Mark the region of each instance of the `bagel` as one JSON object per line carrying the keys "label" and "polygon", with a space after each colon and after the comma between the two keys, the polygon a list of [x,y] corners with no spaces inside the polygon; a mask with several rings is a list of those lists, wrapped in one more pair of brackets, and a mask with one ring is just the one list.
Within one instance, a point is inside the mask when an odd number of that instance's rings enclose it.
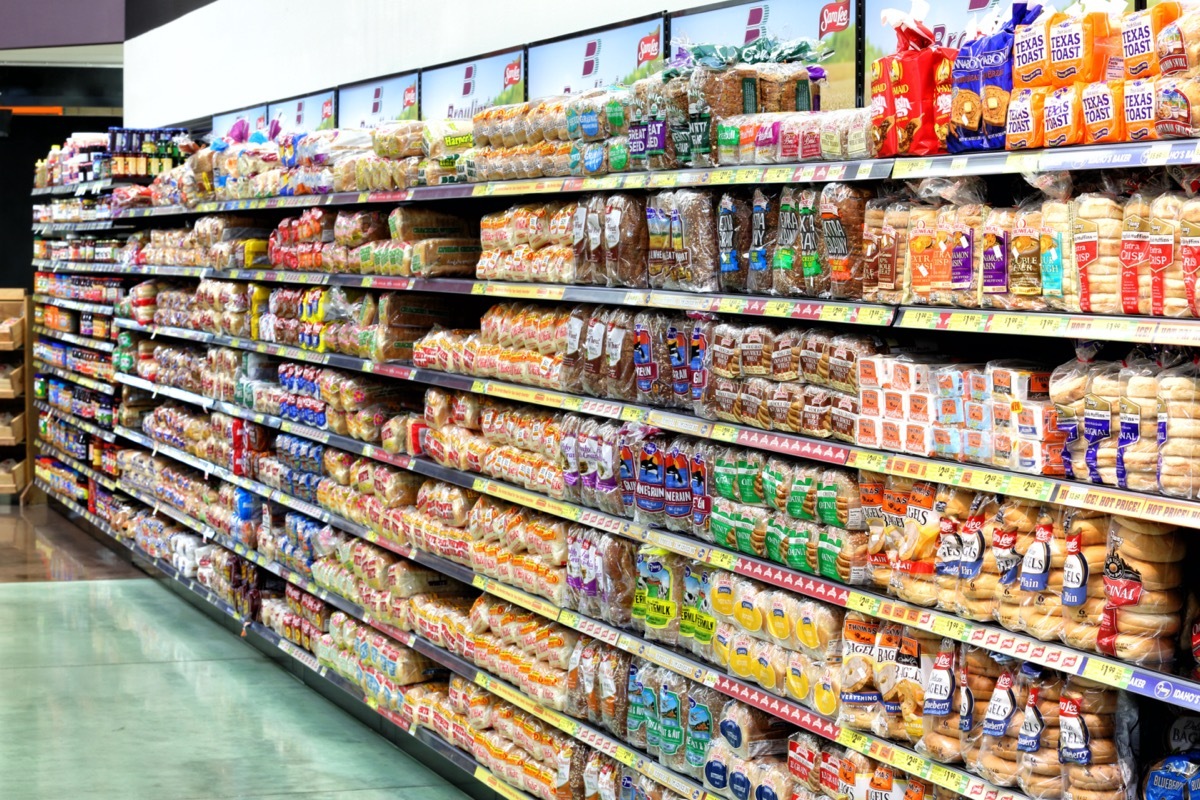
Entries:
{"label": "bagel", "polygon": [[1060,762],[1057,747],[1043,739],[1038,750],[1030,752],[1021,752],[1018,764],[1019,769],[1032,775],[1053,775],[1056,781],[1061,780],[1061,772],[1062,766]]}
{"label": "bagel", "polygon": [[1057,761],[1057,754],[1055,753],[1054,773],[1050,774],[1029,772],[1018,767],[1018,782],[1022,790],[1031,797],[1041,800],[1059,800],[1062,796],[1062,782]]}
{"label": "bagel", "polygon": [[1143,533],[1127,527],[1119,527],[1112,532],[1117,544],[1117,551],[1121,556],[1154,563],[1175,562],[1182,560],[1186,553],[1186,542],[1182,537],[1172,534]]}
{"label": "bagel", "polygon": [[[984,777],[1001,786],[1013,786],[1016,782],[1017,765],[1015,761],[997,755],[989,751],[979,759],[979,768]],[[1012,750],[1015,754],[1015,744]]]}
{"label": "bagel", "polygon": [[1068,619],[1064,623],[1061,633],[1062,641],[1069,646],[1076,648],[1095,652],[1099,630],[1098,626],[1075,622]]}
{"label": "bagel", "polygon": [[941,735],[932,731],[927,731],[921,740],[922,750],[935,760],[944,763],[954,763],[962,759],[963,755],[962,743],[960,738]]}
{"label": "bagel", "polygon": [[[959,723],[960,717],[956,714],[934,717],[933,731],[941,735],[956,738],[961,737],[961,731],[959,727]],[[930,719],[927,715],[925,718]]]}
{"label": "bagel", "polygon": [[969,674],[976,675],[986,675],[994,678],[1000,675],[1002,668],[989,651],[976,647],[966,647],[965,652],[965,660]]}
{"label": "bagel", "polygon": [[1161,536],[1175,531],[1177,527],[1171,524],[1145,519],[1120,516],[1113,516],[1112,520],[1120,527],[1147,535],[1156,535]]}
{"label": "bagel", "polygon": [[1073,764],[1067,765],[1067,779],[1073,789],[1082,789],[1092,791],[1098,791],[1107,790],[1114,786],[1126,784],[1125,766],[1119,763],[1103,764]]}
{"label": "bagel", "polygon": [[1182,623],[1180,616],[1176,613],[1161,614],[1155,613],[1144,613],[1137,610],[1138,606],[1118,608],[1116,615],[1117,629],[1120,634],[1137,634],[1154,637],[1172,636],[1180,630]]}
{"label": "bagel", "polygon": [[1118,634],[1114,641],[1114,655],[1120,660],[1142,665],[1151,664],[1158,664],[1173,660],[1175,653],[1175,643],[1173,638],[1148,636],[1141,634]]}
{"label": "bagel", "polygon": [[1001,737],[987,737],[985,742],[988,754],[1012,763],[1014,773],[1018,756],[1017,743],[1017,735],[1006,735]]}

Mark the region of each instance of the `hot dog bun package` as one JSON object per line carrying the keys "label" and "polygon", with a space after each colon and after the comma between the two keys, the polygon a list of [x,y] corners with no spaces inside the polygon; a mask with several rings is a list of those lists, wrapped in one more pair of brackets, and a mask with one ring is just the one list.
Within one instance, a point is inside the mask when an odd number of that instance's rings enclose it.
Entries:
{"label": "hot dog bun package", "polygon": [[911,12],[885,8],[881,13],[883,24],[894,29],[897,37],[897,51],[872,62],[872,119],[879,148],[876,157],[930,155],[945,151],[951,111],[951,74],[957,52],[952,48],[936,46],[937,36],[922,22],[930,7],[924,0],[914,0]]}

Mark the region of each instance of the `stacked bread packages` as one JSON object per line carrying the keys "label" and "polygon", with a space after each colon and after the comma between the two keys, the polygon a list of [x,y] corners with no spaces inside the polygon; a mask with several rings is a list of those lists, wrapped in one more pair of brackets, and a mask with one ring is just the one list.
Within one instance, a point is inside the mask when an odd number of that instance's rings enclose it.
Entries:
{"label": "stacked bread packages", "polygon": [[1059,703],[1065,679],[1060,673],[1027,663],[1022,669],[1030,672],[1023,719],[1017,736],[1016,771],[1017,783],[1023,792],[1036,800],[1060,800],[1063,791],[1062,770],[1058,755],[1060,736]]}
{"label": "stacked bread packages", "polygon": [[1130,743],[1130,731],[1137,723],[1137,709],[1125,693],[1079,677],[1070,676],[1061,694],[1059,704],[1059,761],[1063,768],[1063,800],[1095,800],[1102,797],[1111,800],[1128,800],[1136,795],[1136,770]]}

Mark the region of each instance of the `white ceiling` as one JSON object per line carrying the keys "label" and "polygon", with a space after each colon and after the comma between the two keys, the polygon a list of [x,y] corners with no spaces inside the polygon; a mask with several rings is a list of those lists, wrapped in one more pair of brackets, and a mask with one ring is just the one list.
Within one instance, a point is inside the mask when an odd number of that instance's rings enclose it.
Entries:
{"label": "white ceiling", "polygon": [[123,44],[113,44],[14,49],[0,49],[0,66],[67,66],[120,68],[123,63]]}

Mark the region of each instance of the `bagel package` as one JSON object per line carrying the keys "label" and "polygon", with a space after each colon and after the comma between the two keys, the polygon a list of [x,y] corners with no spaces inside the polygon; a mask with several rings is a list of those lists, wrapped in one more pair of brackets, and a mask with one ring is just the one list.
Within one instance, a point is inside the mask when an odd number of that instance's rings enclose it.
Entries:
{"label": "bagel package", "polygon": [[1159,456],[1157,466],[1158,490],[1165,495],[1193,500],[1200,495],[1200,464],[1195,456],[1200,450],[1200,369],[1194,361],[1188,361],[1176,367],[1162,371],[1158,377],[1158,434]]}
{"label": "bagel package", "polygon": [[980,494],[975,497],[967,519],[960,530],[960,561],[955,606],[956,613],[963,618],[978,621],[989,621],[994,618],[996,607],[995,591],[1000,579],[995,554],[990,544],[990,536],[995,526],[995,518],[1000,506],[996,495]]}
{"label": "bagel package", "polygon": [[943,638],[931,651],[932,663],[924,684],[924,701],[922,707],[922,737],[915,747],[919,752],[941,763],[959,763],[962,759],[962,733],[960,713],[962,705],[959,689],[957,661],[959,646],[953,639]]}
{"label": "bagel package", "polygon": [[1059,702],[1066,679],[1059,673],[1027,663],[1021,668],[1030,672],[1023,717],[1017,736],[1016,753],[1016,772],[1017,784],[1025,794],[1036,800],[1058,800],[1062,797],[1063,783],[1058,755],[1059,731]]}
{"label": "bagel package", "polygon": [[1072,675],[1061,692],[1059,703],[1059,758],[1063,773],[1063,800],[1095,800],[1100,797],[1112,800],[1132,800],[1136,795],[1136,780],[1137,774],[1130,736],[1137,723],[1137,707],[1125,693]]}
{"label": "bagel package", "polygon": [[976,767],[982,776],[999,786],[1012,786],[1017,784],[1017,762],[1019,733],[1022,728],[1030,683],[1037,672],[1037,668],[1014,659],[1008,659],[1001,662],[1002,669],[996,680],[992,695],[987,705],[982,726],[978,756]]}
{"label": "bagel package", "polygon": [[937,546],[935,557],[935,581],[937,586],[936,607],[944,611],[955,611],[960,571],[962,541],[961,532],[969,517],[975,497],[974,492],[963,488],[945,485],[940,487],[935,507],[940,513]]}
{"label": "bagel package", "polygon": [[985,720],[993,695],[997,688],[1000,676],[1004,669],[992,652],[972,645],[961,644],[959,648],[957,667],[957,681],[959,692],[959,725],[961,733],[961,754],[963,762],[974,771],[978,769]]}
{"label": "bagel package", "polygon": [[995,618],[1008,630],[1019,631],[1023,629],[1022,605],[1019,580],[1020,568],[1025,555],[1033,541],[1039,508],[1037,503],[1007,496],[999,507],[994,518],[985,523],[985,530],[990,530],[989,540],[993,558],[996,562],[997,578],[994,595],[996,601]]}
{"label": "bagel package", "polygon": [[1038,511],[1032,534],[1032,541],[1026,543],[1019,570],[1018,589],[1020,623],[1018,629],[1044,641],[1058,640],[1062,625],[1061,594],[1063,579],[1063,565],[1066,554],[1066,528],[1067,510],[1060,506],[1045,504]]}
{"label": "bagel package", "polygon": [[1095,652],[1102,614],[1106,604],[1103,572],[1106,555],[1109,520],[1105,515],[1080,510],[1070,512],[1064,521],[1066,532],[1066,554],[1064,559],[1061,601],[1063,622],[1060,638],[1068,645]]}
{"label": "bagel package", "polygon": [[1185,601],[1183,589],[1184,577],[1182,561],[1186,553],[1186,542],[1173,526],[1129,517],[1113,516],[1108,531],[1108,547],[1103,577],[1106,600],[1098,631],[1096,649],[1099,653],[1115,657],[1126,663],[1155,665],[1172,662],[1175,652],[1175,641],[1182,625],[1181,616]]}
{"label": "bagel package", "polygon": [[876,645],[882,621],[858,612],[847,612],[844,618],[842,638],[843,648],[840,670],[840,706],[837,719],[838,725],[859,730],[870,731],[882,699],[875,682]]}
{"label": "bagel package", "polygon": [[1108,195],[1084,193],[1074,200],[1074,222],[1072,227],[1075,264],[1079,277],[1080,310],[1085,313],[1122,313],[1121,291],[1122,264],[1121,255],[1123,242],[1122,231],[1124,220],[1123,200]]}
{"label": "bagel package", "polygon": [[916,481],[911,487],[902,526],[895,567],[892,577],[891,589],[897,597],[904,601],[927,607],[936,605],[939,589],[937,581],[937,557],[942,517],[936,510],[940,487],[928,481]]}

